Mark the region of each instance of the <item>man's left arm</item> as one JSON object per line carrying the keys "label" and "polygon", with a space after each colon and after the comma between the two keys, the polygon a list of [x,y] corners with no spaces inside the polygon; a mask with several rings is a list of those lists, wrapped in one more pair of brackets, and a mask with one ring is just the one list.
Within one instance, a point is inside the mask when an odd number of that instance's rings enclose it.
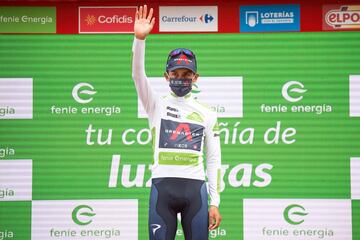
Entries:
{"label": "man's left arm", "polygon": [[206,155],[206,160],[208,183],[210,200],[209,217],[209,229],[211,230],[217,228],[220,224],[221,220],[221,216],[219,212],[220,198],[221,159],[221,151],[220,142],[219,129],[217,120],[216,113],[214,113],[207,127],[205,135]]}

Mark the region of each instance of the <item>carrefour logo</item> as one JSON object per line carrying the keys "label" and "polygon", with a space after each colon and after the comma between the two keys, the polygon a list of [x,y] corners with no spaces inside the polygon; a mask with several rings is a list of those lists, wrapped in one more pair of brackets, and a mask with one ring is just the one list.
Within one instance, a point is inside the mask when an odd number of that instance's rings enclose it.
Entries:
{"label": "carrefour logo", "polygon": [[[72,95],[75,101],[76,101],[79,103],[83,104],[91,102],[93,99],[91,96],[95,94],[94,88],[91,84],[87,83],[80,83],[76,85],[75,85],[72,91]],[[86,95],[87,95],[87,97],[83,96],[83,98],[79,96],[79,94]]]}
{"label": "carrefour logo", "polygon": [[96,215],[93,211],[92,207],[91,207],[87,205],[80,205],[76,207],[75,207],[72,212],[72,220],[78,225],[87,225],[91,223],[92,221],[92,217]]}
{"label": "carrefour logo", "polygon": [[308,215],[308,214],[303,206],[296,204],[291,204],[286,207],[283,212],[283,216],[286,222],[287,222],[292,225],[298,225],[304,222],[305,220],[302,218]]}
{"label": "carrefour logo", "polygon": [[210,14],[206,13],[202,15],[199,16],[201,17],[193,16],[184,16],[186,15],[180,16],[162,16],[161,20],[164,22],[175,22],[182,23],[195,22],[199,19],[202,22],[207,24],[208,23],[212,22],[214,19],[214,17]]}
{"label": "carrefour logo", "polygon": [[206,13],[207,14],[202,15],[199,19],[200,19],[200,21],[207,23],[209,23],[213,21],[214,19],[215,18],[211,15]]}
{"label": "carrefour logo", "polygon": [[159,6],[159,31],[174,32],[184,31],[187,32],[193,32],[204,31],[211,32],[218,31],[218,11],[217,6]]}
{"label": "carrefour logo", "polygon": [[[302,83],[297,81],[290,81],[283,85],[282,90],[282,95],[287,101],[292,102],[296,102],[300,101],[303,97],[302,95],[298,95],[304,93],[307,91]],[[297,94],[290,95],[290,93],[295,93]]]}

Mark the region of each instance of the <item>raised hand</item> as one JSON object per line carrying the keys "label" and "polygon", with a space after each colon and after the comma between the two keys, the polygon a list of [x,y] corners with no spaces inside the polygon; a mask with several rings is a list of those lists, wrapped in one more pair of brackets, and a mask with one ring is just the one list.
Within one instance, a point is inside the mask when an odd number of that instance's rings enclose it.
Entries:
{"label": "raised hand", "polygon": [[150,10],[148,14],[147,11],[147,5],[143,5],[145,6],[140,6],[140,7],[136,12],[135,18],[134,31],[135,37],[139,39],[144,40],[149,33],[150,33],[153,28],[155,21],[155,17],[152,17],[153,13],[153,8],[150,8]]}

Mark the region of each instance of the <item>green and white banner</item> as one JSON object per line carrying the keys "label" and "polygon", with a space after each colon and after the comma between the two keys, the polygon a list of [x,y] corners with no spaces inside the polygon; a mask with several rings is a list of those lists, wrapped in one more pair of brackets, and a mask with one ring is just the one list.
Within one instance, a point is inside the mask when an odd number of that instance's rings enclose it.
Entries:
{"label": "green and white banner", "polygon": [[10,7],[0,6],[0,33],[56,33],[56,7]]}
{"label": "green and white banner", "polygon": [[[337,240],[360,239],[360,32],[323,32],[319,33],[234,34],[214,34],[150,35],[146,41],[146,71],[154,88],[161,96],[169,91],[166,80],[162,78],[168,53],[174,48],[181,47],[192,49],[197,56],[200,78],[193,91],[194,96],[218,112],[222,151],[221,194],[220,211],[223,217],[222,225],[209,233],[209,239],[292,239],[301,240],[326,239]],[[148,239],[147,219],[152,159],[152,140],[146,117],[139,103],[131,74],[132,35],[0,35],[0,239]],[[185,239],[179,224],[176,240]]]}

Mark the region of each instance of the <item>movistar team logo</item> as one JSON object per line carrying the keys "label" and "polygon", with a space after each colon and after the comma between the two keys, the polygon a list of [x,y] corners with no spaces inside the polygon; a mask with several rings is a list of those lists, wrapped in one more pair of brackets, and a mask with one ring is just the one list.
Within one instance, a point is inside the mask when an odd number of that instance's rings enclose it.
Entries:
{"label": "movistar team logo", "polygon": [[87,225],[91,223],[92,221],[92,219],[91,218],[96,215],[91,207],[87,205],[80,205],[76,207],[75,207],[72,212],[72,219],[76,224],[81,225]]}
{"label": "movistar team logo", "polygon": [[[303,97],[302,95],[299,96],[298,94],[302,94],[306,92],[308,90],[304,89],[304,85],[300,82],[296,81],[290,81],[283,85],[282,90],[282,95],[287,101],[292,102],[296,102],[300,101]],[[297,95],[293,96],[292,97],[289,93],[291,92],[292,93],[298,93]],[[299,88],[296,88],[297,87]]]}
{"label": "movistar team logo", "polygon": [[291,204],[285,208],[283,214],[284,218],[289,224],[294,225],[298,225],[304,222],[305,220],[300,217],[304,217],[304,216],[308,215],[308,214],[303,206],[296,204]]}
{"label": "movistar team logo", "polygon": [[94,99],[91,97],[84,98],[84,96],[80,97],[79,94],[85,95],[83,94],[85,94],[89,96],[93,95],[97,92],[93,90],[95,89],[94,88],[91,84],[87,83],[80,83],[76,85],[75,85],[72,91],[72,95],[75,101],[76,101],[79,103],[83,104],[91,102]]}

